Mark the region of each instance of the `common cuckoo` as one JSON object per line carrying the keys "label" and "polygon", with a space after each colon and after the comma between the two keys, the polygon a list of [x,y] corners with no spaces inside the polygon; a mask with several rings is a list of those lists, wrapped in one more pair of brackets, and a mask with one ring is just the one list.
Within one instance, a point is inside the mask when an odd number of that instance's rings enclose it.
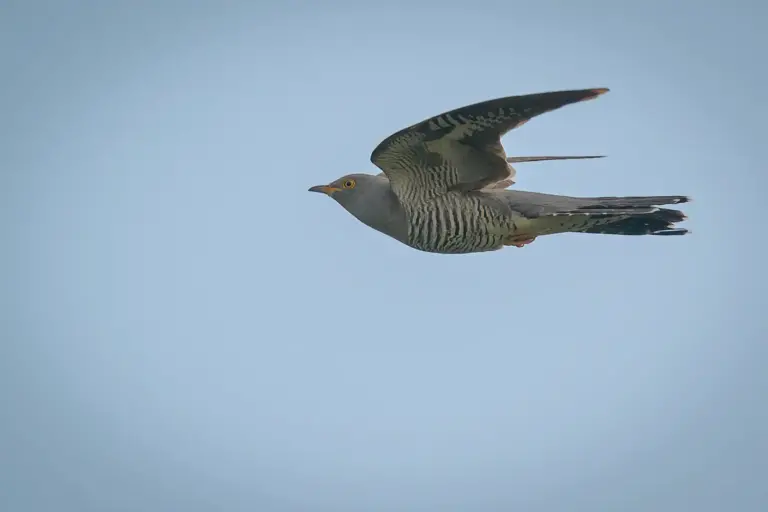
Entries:
{"label": "common cuckoo", "polygon": [[506,246],[522,247],[541,236],[568,232],[623,235],[683,235],[689,231],[674,225],[687,218],[681,211],[659,206],[688,202],[688,196],[574,197],[506,189],[514,182],[515,170],[509,163],[530,161],[595,157],[508,157],[500,141],[506,133],[539,115],[575,103],[596,98],[609,90],[605,88],[590,89],[557,91],[505,97],[469,105],[434,116],[397,132],[383,140],[372,152],[371,161],[383,172],[377,175],[356,173],[343,176],[327,185],[313,186],[308,190],[327,194],[361,222],[417,250],[447,254],[469,253],[499,250]]}

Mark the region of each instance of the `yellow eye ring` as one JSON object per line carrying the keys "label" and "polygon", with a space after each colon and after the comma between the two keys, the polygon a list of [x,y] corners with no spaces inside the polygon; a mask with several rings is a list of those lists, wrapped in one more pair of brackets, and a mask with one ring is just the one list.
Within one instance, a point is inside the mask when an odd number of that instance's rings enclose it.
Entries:
{"label": "yellow eye ring", "polygon": [[342,186],[345,189],[350,189],[354,188],[356,184],[355,180],[350,179],[343,182]]}

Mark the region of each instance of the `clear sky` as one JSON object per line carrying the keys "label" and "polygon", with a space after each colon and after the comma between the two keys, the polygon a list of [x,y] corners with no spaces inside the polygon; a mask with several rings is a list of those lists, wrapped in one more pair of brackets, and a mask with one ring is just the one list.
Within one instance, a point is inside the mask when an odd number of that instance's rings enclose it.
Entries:
{"label": "clear sky", "polygon": [[[768,510],[767,322],[765,311],[766,35],[764,2],[452,2],[415,3],[143,2],[0,2],[0,228],[2,232],[0,322],[0,510],[9,512],[482,511],[758,512]],[[569,234],[542,238],[522,249],[455,257],[416,252],[362,225],[331,200],[306,190],[350,172],[379,172],[367,159],[382,138],[429,115],[497,96],[586,87],[610,87],[605,96],[541,116],[503,138],[509,155],[606,154],[603,160],[520,164],[519,189],[583,196],[688,194],[691,236],[667,238]]]}

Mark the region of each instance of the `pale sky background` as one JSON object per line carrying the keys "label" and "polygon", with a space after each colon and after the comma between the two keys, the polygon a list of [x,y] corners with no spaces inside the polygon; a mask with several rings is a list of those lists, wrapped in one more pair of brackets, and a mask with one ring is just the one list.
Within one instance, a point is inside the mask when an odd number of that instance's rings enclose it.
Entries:
{"label": "pale sky background", "polygon": [[[766,3],[757,1],[443,2],[414,3],[142,2],[0,2],[0,278],[0,509],[4,512],[297,512],[301,511],[528,512],[755,512],[768,510],[768,333],[765,309],[766,151]],[[379,172],[367,159],[379,140],[407,125],[448,109],[499,96],[584,87],[610,87],[610,94],[539,117],[503,138],[509,155],[606,153],[605,160],[520,164],[518,188],[573,195],[690,194],[688,237],[627,237],[574,234],[542,238],[529,247],[463,257],[419,253],[365,227],[329,199],[306,190],[350,172]]]}

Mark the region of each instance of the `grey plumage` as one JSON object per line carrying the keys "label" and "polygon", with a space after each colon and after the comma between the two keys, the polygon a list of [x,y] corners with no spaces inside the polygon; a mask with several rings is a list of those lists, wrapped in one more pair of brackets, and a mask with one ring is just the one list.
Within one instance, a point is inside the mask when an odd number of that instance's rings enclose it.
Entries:
{"label": "grey plumage", "polygon": [[434,197],[448,191],[464,191],[477,190],[509,178],[511,173],[506,154],[500,140],[507,132],[541,114],[574,103],[591,99],[605,93],[608,89],[583,90],[551,92],[501,98],[470,105],[435,116],[401,130],[383,140],[372,152],[371,161],[386,174],[396,195],[405,202]]}
{"label": "grey plumage", "polygon": [[687,196],[653,196],[581,198],[505,189],[514,182],[515,170],[510,164],[520,162],[600,157],[508,157],[500,141],[503,134],[536,116],[569,104],[594,98],[604,93],[608,89],[586,89],[506,97],[471,105],[438,115],[399,131],[383,140],[372,152],[371,159],[383,172],[379,175],[349,174],[328,185],[313,187],[309,190],[328,194],[363,223],[415,249],[440,253],[466,253],[498,250],[507,245],[522,246],[539,236],[568,232],[632,235],[683,235],[688,231],[674,226],[685,218],[682,212],[660,206],[688,202]]}

